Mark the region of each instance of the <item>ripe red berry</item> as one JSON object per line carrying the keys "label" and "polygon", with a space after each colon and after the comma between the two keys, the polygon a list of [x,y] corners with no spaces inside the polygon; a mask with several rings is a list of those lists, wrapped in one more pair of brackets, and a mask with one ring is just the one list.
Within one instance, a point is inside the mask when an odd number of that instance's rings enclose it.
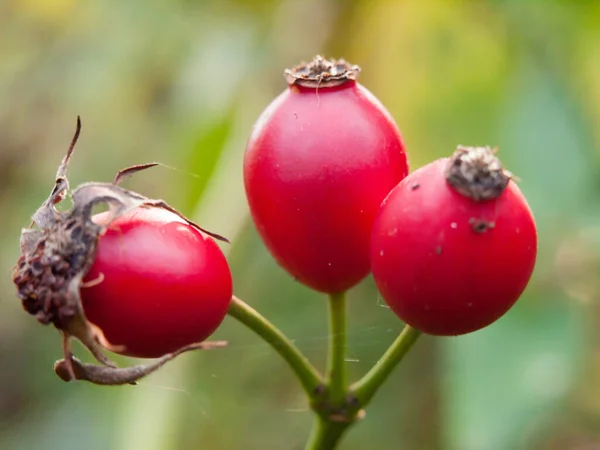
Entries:
{"label": "ripe red berry", "polygon": [[277,262],[300,282],[316,290],[329,293],[344,291],[357,283],[369,273],[369,245],[372,223],[382,201],[389,192],[408,172],[405,147],[398,129],[389,113],[374,96],[355,80],[359,69],[342,61],[327,61],[317,56],[314,61],[286,71],[289,88],[276,98],[262,114],[255,125],[247,146],[244,163],[244,180],[251,214],[260,235]]}
{"label": "ripe red berry", "polygon": [[459,147],[452,158],[440,159],[410,174],[386,198],[374,223],[371,246],[372,273],[383,298],[395,313],[408,324],[426,333],[437,335],[460,335],[480,329],[496,321],[512,307],[527,285],[535,264],[537,249],[537,233],[533,216],[523,195],[488,147],[470,148]]}
{"label": "ripe red berry", "polygon": [[213,239],[199,231],[171,212],[157,208],[139,208],[118,218],[110,224],[105,235],[100,238],[94,262],[81,287],[82,302],[87,319],[101,330],[111,345],[125,347],[117,353],[139,357],[157,357],[174,351],[188,344],[203,341],[212,334],[224,319],[232,296],[232,279],[228,264],[223,254]]}

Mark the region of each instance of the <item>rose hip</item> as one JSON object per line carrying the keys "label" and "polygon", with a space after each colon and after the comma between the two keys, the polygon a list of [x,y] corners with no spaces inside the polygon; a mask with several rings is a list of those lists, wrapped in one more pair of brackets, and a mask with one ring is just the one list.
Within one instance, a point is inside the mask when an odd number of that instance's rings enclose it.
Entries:
{"label": "rose hip", "polygon": [[96,256],[81,290],[81,298],[86,317],[90,322],[99,327],[110,344],[123,349],[116,352],[131,356],[144,357],[158,357],[193,343],[202,342],[212,334],[224,319],[232,296],[232,279],[227,261],[214,240],[193,227],[171,212],[156,208],[140,208],[115,219],[100,239]]}
{"label": "rose hip", "polygon": [[389,192],[408,172],[405,147],[399,131],[390,114],[370,92],[355,80],[360,69],[341,60],[329,61],[316,57],[311,63],[298,66],[286,72],[289,87],[269,105],[255,124],[246,149],[244,164],[244,181],[252,218],[268,249],[281,266],[300,282],[316,290],[328,293],[344,291],[357,283],[369,273],[369,245],[372,223],[382,201]]}
{"label": "rose hip", "polygon": [[410,174],[386,198],[374,223],[371,246],[372,272],[379,290],[389,306],[406,323],[426,333],[437,335],[460,335],[480,329],[496,321],[512,307],[527,285],[535,264],[537,249],[537,236],[535,222],[524,196],[489,148],[485,147],[467,148],[459,147],[452,158],[440,159]]}

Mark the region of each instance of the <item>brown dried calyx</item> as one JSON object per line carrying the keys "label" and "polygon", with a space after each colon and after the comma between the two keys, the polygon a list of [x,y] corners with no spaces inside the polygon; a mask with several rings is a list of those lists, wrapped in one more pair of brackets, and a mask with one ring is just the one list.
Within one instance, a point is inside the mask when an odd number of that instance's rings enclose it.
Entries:
{"label": "brown dried calyx", "polygon": [[[150,199],[132,191],[120,187],[119,183],[126,177],[136,172],[159,165],[155,163],[133,166],[119,172],[112,183],[93,182],[83,184],[71,191],[66,174],[67,168],[81,129],[81,123],[78,116],[75,135],[58,169],[54,186],[49,197],[33,215],[30,227],[21,231],[21,255],[13,274],[13,279],[25,310],[36,317],[43,324],[53,324],[63,334],[64,367],[71,379],[86,379],[81,373],[77,374],[70,348],[71,337],[80,340],[90,351],[99,362],[112,369],[113,377],[119,378],[120,369],[104,355],[102,347],[112,350],[119,350],[108,343],[99,329],[87,321],[80,299],[80,289],[83,279],[91,267],[95,256],[99,239],[113,220],[125,213],[139,207],[162,208],[172,212],[197,229],[219,240],[228,241],[222,237],[201,228],[161,200]],[[100,203],[108,206],[108,220],[101,226],[92,220],[93,208]],[[68,196],[72,198],[73,207],[69,210],[60,212],[55,206]],[[78,370],[85,370],[89,365],[79,365]]]}
{"label": "brown dried calyx", "polygon": [[286,69],[284,74],[288,84],[292,85],[296,84],[304,87],[317,88],[322,88],[338,86],[350,80],[356,80],[361,70],[359,66],[350,64],[343,59],[334,59],[328,60],[317,54],[311,62],[307,63],[304,62],[290,69]]}
{"label": "brown dried calyx", "polygon": [[477,201],[491,200],[500,196],[512,178],[512,174],[504,169],[500,161],[495,155],[497,148],[483,147],[470,147],[458,146],[456,150],[450,159],[446,169],[446,181],[461,194]]}

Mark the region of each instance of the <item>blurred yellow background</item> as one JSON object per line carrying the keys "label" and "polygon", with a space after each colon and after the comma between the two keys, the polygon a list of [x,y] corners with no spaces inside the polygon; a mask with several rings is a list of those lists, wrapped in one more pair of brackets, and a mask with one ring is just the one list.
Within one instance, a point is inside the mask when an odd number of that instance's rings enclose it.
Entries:
{"label": "blurred yellow background", "polygon": [[[148,196],[163,198],[204,226],[234,240],[226,249],[232,266],[236,293],[282,328],[321,368],[327,351],[326,306],[323,297],[295,283],[268,255],[248,218],[240,169],[245,141],[258,114],[285,86],[282,70],[318,53],[347,59],[363,67],[359,80],[386,105],[402,129],[413,169],[452,152],[456,145],[498,145],[504,165],[518,176],[538,222],[540,237],[539,259],[532,283],[514,310],[488,329],[456,339],[422,338],[375,399],[364,420],[347,435],[341,449],[472,450],[600,449],[600,1],[442,0],[267,0],[150,0],[146,1],[2,0],[0,4],[0,260],[0,448],[14,450],[301,449],[311,425],[311,414],[289,369],[266,344],[229,318],[214,337],[229,339],[229,349],[185,355],[135,387],[103,388],[83,383],[65,384],[56,377],[51,366],[61,355],[59,335],[23,312],[9,278],[18,256],[20,230],[50,190],[56,168],[72,136],[77,114],[82,115],[83,131],[70,168],[70,182],[110,180],[121,167],[157,160],[169,166],[134,176],[126,185]],[[368,370],[402,328],[368,279],[350,294],[349,365],[354,380]]]}

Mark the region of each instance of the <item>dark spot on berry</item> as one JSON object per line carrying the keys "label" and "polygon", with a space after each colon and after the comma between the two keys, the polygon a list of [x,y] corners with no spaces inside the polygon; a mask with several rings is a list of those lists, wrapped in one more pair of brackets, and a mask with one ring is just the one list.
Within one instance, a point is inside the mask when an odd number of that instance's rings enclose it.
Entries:
{"label": "dark spot on berry", "polygon": [[470,218],[469,223],[473,231],[479,234],[486,232],[486,231],[494,228],[495,226],[495,222],[491,221],[486,221],[482,219]]}
{"label": "dark spot on berry", "polygon": [[442,251],[442,247],[440,246],[436,246],[435,251],[436,255],[441,255]]}
{"label": "dark spot on berry", "polygon": [[419,183],[415,183],[411,186],[411,190],[413,190],[413,191],[418,189],[420,186],[420,184]]}

